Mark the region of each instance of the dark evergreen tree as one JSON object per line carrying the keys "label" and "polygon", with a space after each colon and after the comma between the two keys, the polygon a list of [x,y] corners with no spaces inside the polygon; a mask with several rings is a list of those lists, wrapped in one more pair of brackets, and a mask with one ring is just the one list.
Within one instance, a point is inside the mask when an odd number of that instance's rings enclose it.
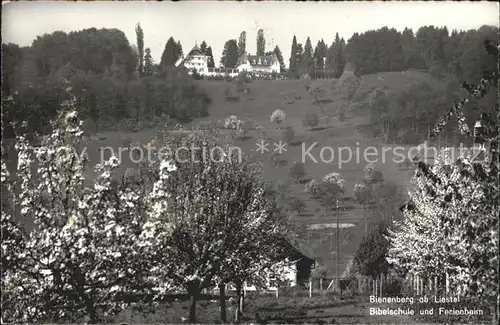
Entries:
{"label": "dark evergreen tree", "polygon": [[387,234],[387,225],[381,223],[364,236],[360,245],[354,256],[354,262],[356,270],[362,275],[369,276],[376,279],[381,274],[386,274],[389,267],[386,257],[390,246],[389,242],[386,238]]}
{"label": "dark evergreen tree", "polygon": [[289,71],[293,77],[297,77],[298,75],[298,64],[297,49],[298,47],[297,42],[295,34],[292,41],[291,50],[291,52],[289,62]]}
{"label": "dark evergreen tree", "polygon": [[180,41],[177,41],[176,46],[176,62],[183,54],[183,49],[181,44]]}
{"label": "dark evergreen tree", "polygon": [[212,48],[210,47],[208,47],[206,52],[208,63],[207,61],[207,66],[210,68],[214,68],[215,66],[214,60],[212,52]]}
{"label": "dark evergreen tree", "polygon": [[416,61],[415,56],[416,54],[414,42],[414,35],[412,29],[406,28],[405,28],[401,36],[401,42],[403,49],[405,69],[409,68],[414,67],[415,61]]}
{"label": "dark evergreen tree", "polygon": [[144,34],[142,29],[140,25],[140,23],[138,23],[136,27],[137,48],[138,48],[139,59],[138,70],[139,76],[142,76],[144,71]]}
{"label": "dark evergreen tree", "polygon": [[403,47],[402,43],[401,34],[394,29],[390,29],[390,42],[388,46],[391,54],[390,59],[390,71],[401,71],[405,69],[405,56]]}
{"label": "dark evergreen tree", "polygon": [[260,28],[257,34],[257,55],[262,56],[265,54],[265,45],[266,41],[264,35],[264,30]]}
{"label": "dark evergreen tree", "polygon": [[174,66],[181,54],[179,52],[183,50],[179,50],[178,43],[176,43],[173,37],[170,37],[167,42],[161,58],[160,65],[161,66],[163,67]]}
{"label": "dark evergreen tree", "polygon": [[334,78],[338,78],[343,74],[344,68],[346,64],[345,51],[345,42],[342,41],[336,32],[335,40],[328,49],[326,57],[327,59],[327,69],[332,73]]}
{"label": "dark evergreen tree", "polygon": [[144,66],[144,75],[148,76],[152,76],[154,73],[154,64],[153,59],[151,54],[151,50],[149,47],[145,49]]}
{"label": "dark evergreen tree", "polygon": [[246,31],[242,31],[239,37],[238,42],[238,57],[241,57],[246,51]]}
{"label": "dark evergreen tree", "polygon": [[278,46],[279,45],[276,45],[273,52],[277,57],[280,64],[280,71],[283,72],[286,70],[285,63],[284,65],[284,60],[281,52]]}
{"label": "dark evergreen tree", "polygon": [[301,43],[298,43],[296,48],[297,66],[297,77],[300,77],[303,72],[302,68],[303,66],[303,55],[304,51],[303,46]]}
{"label": "dark evergreen tree", "polygon": [[233,39],[226,41],[223,52],[221,56],[221,61],[220,61],[223,66],[227,68],[234,68],[237,62],[238,58],[238,48],[237,41]]}
{"label": "dark evergreen tree", "polygon": [[205,53],[206,55],[208,46],[207,43],[205,41],[201,41],[203,42],[200,45],[200,50],[204,53]]}
{"label": "dark evergreen tree", "polygon": [[301,60],[301,74],[306,73],[311,76],[313,73],[314,66],[313,55],[313,51],[312,44],[310,38],[311,37],[307,37],[304,48],[304,51]]}
{"label": "dark evergreen tree", "polygon": [[315,62],[316,68],[317,70],[321,70],[325,69],[325,59],[327,55],[328,48],[325,43],[323,39],[319,40],[321,41],[318,41],[314,51],[314,55],[313,55]]}

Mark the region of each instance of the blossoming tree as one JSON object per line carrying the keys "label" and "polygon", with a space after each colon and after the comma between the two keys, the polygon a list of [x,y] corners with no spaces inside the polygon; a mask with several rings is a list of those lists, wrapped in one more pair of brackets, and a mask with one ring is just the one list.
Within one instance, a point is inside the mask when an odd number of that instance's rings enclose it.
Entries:
{"label": "blossoming tree", "polygon": [[2,184],[12,192],[12,208],[18,211],[21,220],[33,220],[34,226],[31,231],[22,231],[23,225],[14,221],[5,211],[2,216],[2,233],[8,233],[7,245],[2,245],[2,260],[4,268],[2,274],[2,290],[7,300],[2,300],[2,319],[16,322],[71,321],[85,320],[94,323],[107,319],[127,306],[130,296],[138,298],[154,295],[155,283],[150,272],[150,251],[140,243],[148,217],[141,193],[123,186],[112,186],[111,173],[118,164],[116,156],[96,167],[97,177],[93,185],[88,186],[85,175],[86,157],[78,155],[76,148],[82,134],[79,121],[75,112],[76,98],[64,103],[59,119],[54,124],[54,132],[45,138],[41,146],[31,150],[24,136],[17,136],[17,163],[16,178],[10,178],[6,171],[2,176]]}
{"label": "blossoming tree", "polygon": [[270,118],[270,122],[276,124],[279,129],[282,123],[286,118],[286,114],[283,110],[277,109],[272,114]]}
{"label": "blossoming tree", "polygon": [[[498,218],[500,197],[499,178],[499,158],[498,151],[490,150],[490,160],[480,161],[471,161],[470,157],[463,157],[454,162],[449,159],[444,159],[432,166],[419,161],[414,178],[415,189],[405,210],[405,221],[389,236],[392,246],[390,253],[390,261],[397,267],[413,272],[449,273],[451,286],[464,289],[465,294],[483,301],[494,296],[498,306],[498,242]],[[489,90],[498,91],[498,73],[485,71],[479,85],[462,84],[471,93],[450,109],[449,113],[440,120],[433,131],[433,135],[438,135],[453,115],[457,117],[460,131],[466,135],[472,136],[464,118],[463,105],[471,100],[483,98]],[[481,133],[476,134],[477,140],[491,144],[491,149],[498,147],[500,124],[500,110],[497,103],[495,107],[496,120],[489,114],[482,114],[482,124],[486,126]],[[498,57],[498,49],[486,41],[485,45],[489,53]],[[498,321],[498,310],[495,308],[495,316]]]}

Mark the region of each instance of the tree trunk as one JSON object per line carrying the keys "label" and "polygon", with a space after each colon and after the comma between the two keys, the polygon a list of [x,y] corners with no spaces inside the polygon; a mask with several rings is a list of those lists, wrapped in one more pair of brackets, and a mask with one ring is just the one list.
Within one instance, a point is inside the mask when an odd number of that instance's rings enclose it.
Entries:
{"label": "tree trunk", "polygon": [[368,230],[368,220],[366,212],[365,205],[363,204],[362,206],[364,218],[365,220],[365,234],[367,234]]}
{"label": "tree trunk", "polygon": [[496,297],[494,297],[496,301],[495,300],[494,307],[493,320],[493,324],[498,324],[499,320],[499,312],[500,296],[498,293]]}
{"label": "tree trunk", "polygon": [[219,297],[220,309],[220,313],[221,323],[227,323],[226,311],[225,296],[225,285],[226,284],[222,283],[220,284],[219,285]]}
{"label": "tree trunk", "polygon": [[201,290],[199,289],[197,284],[193,284],[188,286],[188,291],[187,289],[190,299],[189,320],[190,325],[191,324],[196,323],[196,305],[197,299],[198,299],[201,292]]}
{"label": "tree trunk", "polygon": [[236,306],[235,319],[235,323],[239,323],[241,320],[242,315],[243,311],[244,299],[242,288],[242,284],[241,282],[237,282],[236,284],[235,282],[236,290],[236,302],[237,300]]}
{"label": "tree trunk", "polygon": [[74,277],[73,286],[76,287],[76,291],[79,296],[83,301],[85,305],[85,309],[89,317],[89,324],[95,324],[99,323],[99,319],[94,301],[84,290],[85,283],[83,282],[84,277],[79,267],[75,267],[71,262],[68,266],[69,268],[74,270]]}
{"label": "tree trunk", "polygon": [[139,123],[141,119],[141,104],[139,99],[137,98],[135,98],[136,115],[136,123]]}
{"label": "tree trunk", "polygon": [[428,123],[427,132],[427,142],[430,146],[430,139],[431,127],[430,123]]}
{"label": "tree trunk", "polygon": [[94,303],[84,291],[82,286],[82,288],[83,289],[79,290],[80,295],[83,299],[86,306],[86,310],[90,319],[89,318],[89,323],[92,324],[97,324],[99,323],[99,319],[97,313]]}
{"label": "tree trunk", "polygon": [[381,272],[380,277],[380,297],[384,296],[383,295],[383,275]]}

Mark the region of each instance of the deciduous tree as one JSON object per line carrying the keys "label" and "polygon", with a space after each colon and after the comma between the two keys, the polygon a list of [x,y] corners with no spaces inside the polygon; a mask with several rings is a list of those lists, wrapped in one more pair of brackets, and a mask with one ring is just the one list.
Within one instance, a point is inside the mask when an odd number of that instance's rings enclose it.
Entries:
{"label": "deciduous tree", "polygon": [[[15,322],[73,321],[86,320],[92,324],[108,319],[128,305],[129,297],[134,296],[140,300],[146,297],[153,297],[158,283],[151,275],[151,251],[144,245],[143,228],[148,222],[147,203],[148,194],[139,190],[112,184],[111,171],[119,165],[116,157],[96,167],[97,177],[93,186],[87,186],[85,174],[86,155],[80,156],[77,150],[82,134],[74,107],[76,98],[71,97],[54,126],[54,132],[45,138],[41,145],[32,152],[25,137],[20,135],[17,140],[17,179],[8,179],[4,169],[5,165],[2,159],[2,185],[10,189],[13,198],[12,207],[19,212],[22,220],[33,220],[35,227],[29,231],[21,231],[22,225],[15,222],[4,211],[2,215],[2,232],[9,234],[9,245],[2,246],[2,291],[2,319]],[[37,166],[36,173],[32,172],[33,163]]]}

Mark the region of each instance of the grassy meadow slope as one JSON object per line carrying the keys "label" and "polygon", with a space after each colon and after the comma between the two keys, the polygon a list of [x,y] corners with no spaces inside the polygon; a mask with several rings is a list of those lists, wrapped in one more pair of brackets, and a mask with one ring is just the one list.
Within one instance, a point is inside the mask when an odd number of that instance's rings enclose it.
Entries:
{"label": "grassy meadow slope", "polygon": [[[304,184],[294,183],[289,175],[290,166],[295,161],[301,161],[303,148],[307,148],[316,142],[316,146],[310,151],[318,163],[307,158],[305,163],[306,179],[319,178],[330,172],[339,172],[346,181],[347,189],[341,209],[341,223],[355,224],[355,226],[342,231],[341,262],[342,271],[357,249],[364,231],[364,220],[360,206],[352,201],[353,184],[363,179],[362,169],[367,163],[363,156],[355,157],[339,166],[338,147],[349,147],[354,152],[358,147],[361,154],[367,146],[372,146],[380,152],[384,144],[380,140],[360,137],[355,131],[356,127],[367,122],[366,114],[357,112],[358,116],[350,116],[342,123],[332,116],[319,122],[326,128],[311,131],[301,123],[307,111],[316,110],[322,115],[322,110],[313,104],[313,99],[305,90],[301,80],[255,81],[248,84],[250,91],[243,105],[239,102],[227,102],[224,97],[225,89],[229,88],[232,95],[236,94],[234,84],[224,81],[207,81],[203,80],[198,83],[213,100],[210,110],[210,116],[193,122],[192,124],[223,121],[229,115],[235,115],[240,119],[251,123],[254,127],[249,130],[247,140],[238,140],[226,135],[226,140],[241,148],[242,152],[256,162],[262,162],[264,177],[267,181],[286,183],[289,187],[289,194],[301,198],[306,202],[306,209],[299,217],[300,222],[306,225],[321,223],[336,223],[336,215],[331,212],[325,212],[316,201],[304,192]],[[394,72],[363,76],[360,87],[354,97],[354,101],[365,101],[368,93],[376,88],[393,90],[415,82],[425,81],[436,86],[440,85],[425,73],[408,71],[404,73]],[[115,148],[126,146],[123,142],[127,139],[144,144],[154,138],[157,130],[150,129],[139,132],[101,132],[98,139],[89,143],[87,149],[92,165],[101,160],[99,148],[108,146]],[[287,162],[277,167],[272,161],[273,141],[283,140],[282,131],[269,121],[273,111],[282,108],[288,116],[282,126],[291,126],[295,132],[296,141],[303,143],[295,146],[287,145],[282,160]],[[311,238],[305,244],[320,257],[320,262],[328,266],[330,275],[334,275],[336,267],[336,248],[327,235],[336,229],[331,228],[327,230],[311,232]],[[385,161],[379,162],[379,168],[384,174],[385,179],[406,187],[409,183],[409,171],[401,171],[393,161],[394,155],[390,152],[386,152]],[[334,112],[339,104],[332,87],[333,82],[328,80],[316,80],[314,84],[321,85],[325,90],[324,98],[332,100],[323,108],[330,112]],[[320,149],[324,146],[332,147],[335,157],[331,163],[321,162]],[[260,139],[268,140],[270,152],[263,154],[256,151],[256,141]],[[124,172],[128,168],[137,166],[125,157],[118,173]],[[298,99],[290,101],[283,107],[283,93],[292,94],[293,90]],[[255,130],[256,125],[261,125],[266,132]],[[324,159],[330,159],[330,153],[326,150]],[[93,171],[89,169],[89,176],[93,176]],[[348,157],[345,150],[344,158]]]}
{"label": "grassy meadow slope", "polygon": [[[305,91],[302,80],[286,80],[284,81],[255,81],[249,84],[250,91],[249,98],[243,106],[238,102],[225,102],[224,97],[224,90],[232,85],[227,82],[200,81],[201,85],[210,95],[213,100],[209,117],[203,121],[221,121],[229,115],[235,115],[242,120],[251,121],[255,125],[261,125],[267,130],[265,135],[255,130],[249,132],[250,138],[243,141],[234,140],[234,145],[239,147],[254,160],[263,163],[265,180],[288,183],[291,195],[302,198],[307,206],[304,212],[300,214],[300,221],[307,225],[318,223],[336,223],[336,214],[324,211],[304,190],[304,184],[295,184],[289,176],[290,165],[295,161],[301,161],[303,152],[315,142],[316,146],[310,151],[319,163],[316,163],[307,157],[305,165],[307,174],[306,179],[319,178],[330,172],[339,172],[347,182],[347,189],[341,209],[341,223],[351,223],[357,226],[341,232],[348,232],[340,237],[344,240],[341,247],[341,269],[343,269],[356,250],[364,231],[364,221],[361,208],[351,200],[354,184],[362,179],[362,169],[368,163],[363,156],[363,150],[369,146],[374,147],[381,154],[384,144],[376,139],[359,137],[355,131],[356,126],[366,123],[366,116],[350,116],[342,124],[334,117],[330,119],[323,130],[311,131],[301,123],[308,110],[320,110],[312,103],[313,99]],[[442,86],[425,73],[409,71],[403,74],[399,72],[393,72],[364,76],[354,99],[358,101],[365,100],[366,96],[376,88],[394,90],[401,89],[413,83],[424,81],[436,87]],[[272,164],[270,152],[263,154],[256,152],[256,141],[265,137],[271,144],[269,148],[274,149],[272,142],[284,139],[281,133],[269,120],[272,111],[282,107],[288,116],[283,124],[293,127],[297,140],[304,141],[302,145],[287,147],[287,152],[283,154],[283,159],[287,162],[283,167]],[[319,255],[322,263],[328,266],[331,275],[335,273],[336,253],[335,241],[332,246],[327,230],[314,234],[307,245]],[[401,171],[393,161],[394,155],[389,150],[384,156],[380,156],[379,169],[384,173],[385,179],[405,187],[409,184],[410,177],[408,171]],[[336,156],[340,147],[350,147],[354,153],[357,147],[361,155],[339,165],[338,156],[330,163],[320,161],[320,149],[324,146],[332,147]],[[333,93],[331,80],[314,81],[320,84],[327,90],[324,97],[334,101],[325,107],[330,112],[335,111],[339,101],[334,97],[329,97]],[[292,89],[301,98],[283,107],[283,92],[292,93]],[[326,150],[325,158],[330,160],[330,154]],[[344,151],[344,157],[348,158],[348,152]]]}

